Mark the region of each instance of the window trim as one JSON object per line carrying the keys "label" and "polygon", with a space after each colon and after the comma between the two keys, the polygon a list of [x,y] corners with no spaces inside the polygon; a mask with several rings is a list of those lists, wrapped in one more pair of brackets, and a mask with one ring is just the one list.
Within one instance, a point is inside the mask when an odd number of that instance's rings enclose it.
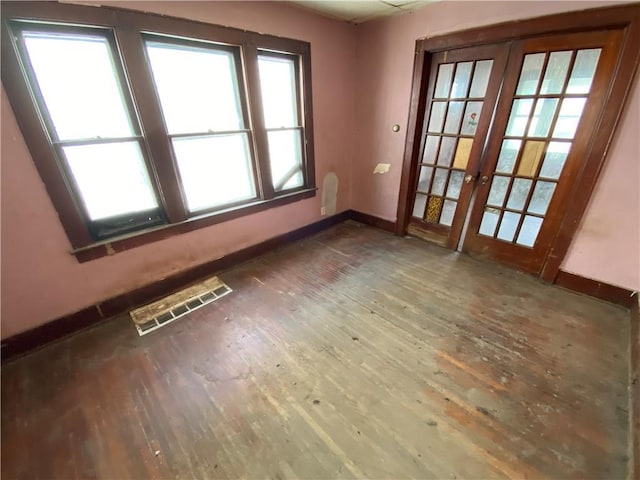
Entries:
{"label": "window trim", "polygon": [[[315,196],[316,192],[314,157],[310,46],[308,42],[268,35],[186,19],[132,11],[114,7],[73,5],[50,2],[2,2],[2,81],[25,141],[70,242],[73,254],[82,262],[176,235]],[[99,241],[93,239],[79,205],[58,162],[54,147],[50,140],[24,72],[9,21],[33,21],[47,23],[67,23],[87,28],[108,29],[114,40],[113,53],[121,63],[117,68],[122,87],[130,96],[132,121],[137,121],[141,136],[140,141],[156,195],[168,223]],[[159,102],[155,93],[148,95],[149,86],[154,87],[152,74],[144,52],[144,34],[173,37],[240,47],[239,79],[240,87],[246,94],[242,107],[249,121],[248,128],[254,133],[249,135],[257,188],[257,199],[200,212],[189,213],[186,206]],[[266,129],[264,125],[257,58],[259,51],[280,52],[298,57],[297,66],[298,72],[297,93],[300,121],[304,135],[302,145],[304,185],[275,193],[271,183]]]}

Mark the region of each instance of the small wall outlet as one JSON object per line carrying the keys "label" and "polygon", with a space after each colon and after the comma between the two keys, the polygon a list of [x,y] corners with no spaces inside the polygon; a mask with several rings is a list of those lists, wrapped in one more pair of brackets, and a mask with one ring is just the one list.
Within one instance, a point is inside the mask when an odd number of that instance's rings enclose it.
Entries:
{"label": "small wall outlet", "polygon": [[325,207],[321,207],[321,214],[322,216],[326,215],[326,209]]}

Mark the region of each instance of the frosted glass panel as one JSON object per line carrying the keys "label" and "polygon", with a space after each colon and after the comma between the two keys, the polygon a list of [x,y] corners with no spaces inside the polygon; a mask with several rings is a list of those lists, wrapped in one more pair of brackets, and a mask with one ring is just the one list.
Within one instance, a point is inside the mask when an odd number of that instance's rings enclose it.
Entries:
{"label": "frosted glass panel", "polygon": [[487,201],[487,205],[497,206],[501,207],[503,205],[506,194],[509,184],[509,178],[500,176],[494,176],[492,183],[491,189]]}
{"label": "frosted glass panel", "polygon": [[528,119],[533,105],[533,99],[516,99],[513,103],[506,131],[506,135],[511,136],[523,136],[526,128]]}
{"label": "frosted glass panel", "polygon": [[201,138],[174,138],[172,141],[189,211],[193,212],[248,199],[255,196],[255,192],[247,137],[244,133]]}
{"label": "frosted glass panel", "polygon": [[450,166],[452,161],[454,149],[455,148],[457,139],[449,137],[443,137],[441,142],[441,146],[439,155],[438,160],[438,165],[445,166]]}
{"label": "frosted glass panel", "polygon": [[548,146],[544,161],[540,172],[540,176],[543,177],[558,179],[559,178],[569,151],[571,147],[571,143],[567,142],[550,142]]}
{"label": "frosted glass panel", "polygon": [[514,238],[521,215],[511,212],[504,212],[502,220],[498,231],[497,238],[505,241],[512,242]]}
{"label": "frosted glass panel", "polygon": [[583,111],[586,102],[586,98],[582,98],[565,98],[562,102],[559,115],[552,136],[555,138],[560,138],[573,139]]}
{"label": "frosted glass panel", "polygon": [[471,86],[469,97],[474,98],[484,98],[487,88],[493,63],[493,60],[484,60],[476,62],[475,69]]}
{"label": "frosted glass panel", "polygon": [[454,64],[440,64],[435,88],[434,95],[435,98],[448,98],[451,86],[451,81],[453,73]]}
{"label": "frosted glass panel", "polygon": [[455,213],[457,202],[449,200],[445,200],[443,205],[440,219],[440,223],[447,226],[451,226]]}
{"label": "frosted glass panel", "polygon": [[520,77],[516,92],[517,95],[535,95],[543,64],[545,57],[545,53],[538,53],[536,54],[531,54],[525,55]]}
{"label": "frosted glass panel", "polygon": [[495,232],[499,217],[499,211],[491,208],[486,208],[484,213],[482,219],[479,231],[480,234],[492,237]]}
{"label": "frosted glass panel", "polygon": [[416,199],[414,203],[414,207],[413,209],[412,216],[422,219],[424,215],[427,201],[427,196],[420,194],[416,194]]}
{"label": "frosted glass panel", "polygon": [[164,118],[169,134],[192,133],[238,130],[244,127],[238,92],[234,56],[229,52],[189,46],[177,45],[155,41],[146,41],[146,48],[150,63]]}
{"label": "frosted glass panel", "polygon": [[554,182],[537,181],[527,212],[534,213],[542,215],[546,214],[549,205],[553,195],[556,185]]}
{"label": "frosted glass panel", "polygon": [[422,162],[424,163],[435,164],[436,155],[440,137],[436,136],[427,136]]}
{"label": "frosted glass panel", "polygon": [[451,198],[458,199],[461,189],[464,176],[464,172],[460,171],[452,171],[450,176],[449,183],[446,194],[446,196]]}
{"label": "frosted glass panel", "polygon": [[450,102],[445,125],[444,130],[445,133],[458,134],[464,106],[464,102]]}
{"label": "frosted glass panel", "polygon": [[509,195],[509,199],[507,203],[507,207],[511,209],[518,210],[523,210],[529,191],[531,187],[532,181],[527,179],[521,179],[517,178],[514,181],[511,191]]}
{"label": "frosted glass panel", "polygon": [[505,139],[503,141],[496,168],[496,172],[508,173],[512,173],[522,141],[513,139]]}
{"label": "frosted glass panel", "polygon": [[115,216],[154,209],[158,206],[138,142],[124,142],[122,143],[113,143],[63,147],[64,153],[84,204],[91,220],[98,220]]}
{"label": "frosted glass panel", "polygon": [[542,224],[543,219],[536,217],[530,216],[526,216],[521,227],[516,243],[524,246],[533,247]]}
{"label": "frosted glass panel", "polygon": [[428,192],[430,182],[433,170],[433,167],[428,167],[422,166],[420,172],[417,189],[420,191]]}
{"label": "frosted glass panel", "polygon": [[473,102],[468,102],[466,107],[461,130],[461,134],[466,135],[475,135],[483,104],[483,102],[477,101],[471,101]]}
{"label": "frosted glass panel", "polygon": [[470,77],[473,62],[463,62],[457,64],[456,72],[455,74],[453,86],[451,93],[451,98],[463,98],[467,96],[467,91],[469,87]]}
{"label": "frosted glass panel", "polygon": [[448,170],[444,169],[436,169],[436,172],[434,176],[434,181],[433,181],[431,193],[435,195],[443,195],[445,186],[447,181]]}
{"label": "frosted glass panel", "polygon": [[445,116],[445,112],[447,104],[446,102],[433,102],[430,117],[428,128],[428,132],[438,133],[442,132],[442,128]]}
{"label": "frosted glass panel", "polygon": [[534,111],[528,131],[528,137],[546,137],[550,129],[558,103],[558,99],[543,98],[545,99],[538,99]]}
{"label": "frosted glass panel", "polygon": [[53,122],[55,130],[60,140],[124,137],[132,136],[133,132],[120,86],[115,71],[108,41],[101,36],[70,35],[24,32],[24,40],[28,54],[47,108]]}
{"label": "frosted glass panel", "polygon": [[294,60],[290,58],[259,55],[258,61],[262,101],[266,128],[273,128],[294,127],[299,125],[297,111],[295,65]]}
{"label": "frosted glass panel", "polygon": [[550,56],[540,91],[541,94],[561,94],[567,74],[572,55],[572,51],[562,51],[560,52],[552,52]]}
{"label": "frosted glass panel", "polygon": [[601,49],[587,49],[578,51],[567,88],[567,93],[576,94],[585,94],[590,91],[592,82],[600,55]]}

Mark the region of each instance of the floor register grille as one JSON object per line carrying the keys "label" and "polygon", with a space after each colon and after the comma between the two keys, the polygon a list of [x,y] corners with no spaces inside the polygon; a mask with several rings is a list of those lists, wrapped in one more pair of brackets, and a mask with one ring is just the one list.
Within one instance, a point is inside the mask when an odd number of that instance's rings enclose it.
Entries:
{"label": "floor register grille", "polygon": [[140,336],[145,335],[169,324],[195,310],[211,303],[232,292],[232,289],[217,277],[212,277],[204,281],[175,293],[140,308],[130,311],[130,316]]}

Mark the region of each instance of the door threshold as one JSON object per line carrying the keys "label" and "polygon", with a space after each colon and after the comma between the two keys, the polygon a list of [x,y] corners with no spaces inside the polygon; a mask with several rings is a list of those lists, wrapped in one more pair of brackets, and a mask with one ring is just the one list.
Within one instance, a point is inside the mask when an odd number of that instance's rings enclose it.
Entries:
{"label": "door threshold", "polygon": [[448,248],[446,244],[446,237],[444,238],[440,235],[430,231],[422,229],[414,225],[409,224],[407,231],[407,234],[429,242],[434,243],[441,247]]}

